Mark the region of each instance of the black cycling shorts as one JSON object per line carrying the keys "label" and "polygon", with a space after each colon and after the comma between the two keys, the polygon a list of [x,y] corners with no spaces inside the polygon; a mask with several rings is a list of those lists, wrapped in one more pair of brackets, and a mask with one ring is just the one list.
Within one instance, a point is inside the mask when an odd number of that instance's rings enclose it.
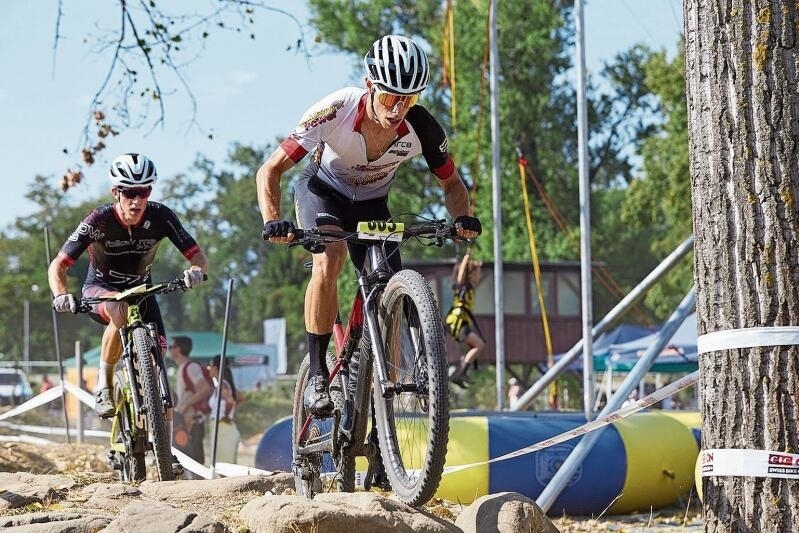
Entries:
{"label": "black cycling shorts", "polygon": [[[152,322],[156,324],[159,334],[159,340],[163,351],[166,349],[166,343],[165,330],[161,313],[157,301],[153,295],[139,304],[139,308],[142,315],[143,322],[148,323]],[[121,292],[125,290],[108,284],[96,283],[83,286],[82,293],[83,297],[94,297]],[[102,325],[108,325],[110,321],[108,316],[101,307],[102,304],[94,304],[88,314],[91,318]]]}
{"label": "black cycling shorts", "polygon": [[[388,207],[388,198],[384,197],[362,201],[351,201],[324,183],[313,173],[305,171],[293,188],[297,223],[299,227],[307,229],[324,225],[334,226],[346,231],[355,231],[358,221],[387,220],[391,217]],[[348,243],[350,257],[355,268],[360,272],[365,260],[366,246],[356,243]],[[386,245],[386,253],[391,270],[396,272],[402,269],[398,243],[389,241]],[[312,164],[309,168],[314,169]]]}

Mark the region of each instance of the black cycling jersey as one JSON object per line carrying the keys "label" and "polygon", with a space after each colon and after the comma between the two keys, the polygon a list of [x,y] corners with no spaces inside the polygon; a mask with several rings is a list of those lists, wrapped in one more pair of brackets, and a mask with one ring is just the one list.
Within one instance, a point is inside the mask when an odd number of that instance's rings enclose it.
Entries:
{"label": "black cycling jersey", "polygon": [[90,265],[84,286],[97,285],[109,285],[115,288],[125,289],[150,280],[150,270],[161,240],[167,237],[189,261],[200,249],[194,238],[184,229],[178,218],[171,209],[157,202],[148,202],[142,220],[136,226],[128,226],[119,219],[113,204],[100,206],[87,215],[61,247],[59,256],[66,266],[70,266],[88,249]]}

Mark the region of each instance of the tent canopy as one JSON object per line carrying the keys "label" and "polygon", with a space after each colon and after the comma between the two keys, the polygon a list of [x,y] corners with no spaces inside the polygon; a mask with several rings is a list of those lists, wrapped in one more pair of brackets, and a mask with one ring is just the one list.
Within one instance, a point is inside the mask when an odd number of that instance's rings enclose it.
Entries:
{"label": "tent canopy", "polygon": [[[657,357],[649,372],[664,372],[685,373],[692,372],[698,369],[697,332],[696,314],[692,313],[682,323]],[[627,342],[610,345],[607,362],[614,370],[623,371],[630,371],[646,350],[656,342],[658,333],[656,332]]]}
{"label": "tent canopy", "polygon": [[[659,329],[629,324],[622,324],[617,327],[600,335],[593,344],[594,371],[603,372],[609,368],[615,371],[629,372],[649,347],[655,343]],[[688,373],[697,370],[698,366],[696,316],[695,312],[687,317],[667,343],[650,368],[650,372]],[[571,370],[582,371],[582,358],[578,358],[570,366]],[[564,355],[556,356],[556,360]]]}

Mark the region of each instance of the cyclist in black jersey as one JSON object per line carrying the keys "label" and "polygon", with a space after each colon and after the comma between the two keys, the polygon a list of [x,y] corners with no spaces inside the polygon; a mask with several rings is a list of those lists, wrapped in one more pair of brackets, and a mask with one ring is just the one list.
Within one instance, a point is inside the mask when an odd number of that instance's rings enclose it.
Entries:
{"label": "cyclist in black jersey", "polygon": [[[84,297],[110,295],[150,281],[150,270],[161,239],[168,238],[191,264],[184,272],[184,281],[187,287],[192,288],[202,282],[208,267],[207,258],[191,235],[184,229],[177,216],[165,205],[147,200],[157,179],[156,169],[151,160],[141,154],[123,154],[113,161],[108,175],[112,185],[111,193],[116,202],[97,207],[84,218],[64,243],[48,268],[48,280],[53,296],[53,308],[59,312],[76,312],[76,299],[67,288],[67,271],[84,252],[88,250],[89,266],[82,292]],[[101,358],[95,397],[95,410],[101,418],[113,416],[114,408],[111,391],[116,364],[120,358],[122,350],[119,328],[125,325],[128,305],[123,302],[106,302],[94,307],[89,314],[96,321],[106,326],[101,340]],[[153,297],[141,304],[144,321],[157,323],[163,351],[167,348],[163,322],[158,305]],[[166,419],[171,420],[173,414],[169,411]]]}
{"label": "cyclist in black jersey", "polygon": [[[472,238],[482,233],[479,219],[470,216],[468,191],[447,149],[447,138],[441,126],[423,106],[416,105],[429,80],[429,67],[425,52],[408,37],[388,35],[377,40],[365,56],[365,88],[348,87],[332,93],[315,104],[307,111],[294,131],[271,155],[257,172],[257,195],[264,223],[262,237],[278,244],[293,241],[294,222],[284,219],[280,210],[281,176],[314,149],[316,153],[293,189],[298,227],[353,230],[358,220],[390,218],[387,195],[397,167],[410,158],[422,155],[444,191],[446,206],[461,237]],[[344,265],[348,249],[344,243],[333,243],[313,256],[313,268],[305,299],[305,322],[310,358],[309,382],[303,398],[306,409],[317,416],[329,416],[333,407],[328,391],[326,354],[337,311],[337,278]],[[352,262],[359,270],[364,260],[364,248],[353,245],[348,248]],[[401,268],[399,254],[387,250],[394,269]]]}

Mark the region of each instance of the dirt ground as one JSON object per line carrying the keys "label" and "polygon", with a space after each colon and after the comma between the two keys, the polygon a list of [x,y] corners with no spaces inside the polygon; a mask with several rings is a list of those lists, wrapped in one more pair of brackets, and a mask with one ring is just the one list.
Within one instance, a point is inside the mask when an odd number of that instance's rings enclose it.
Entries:
{"label": "dirt ground", "polygon": [[[0,471],[9,472],[26,472],[38,474],[73,473],[83,473],[94,476],[101,482],[116,478],[106,462],[107,449],[101,444],[77,444],[37,445],[20,442],[0,442]],[[552,521],[562,533],[614,532],[619,533],[697,533],[703,530],[701,515],[701,507],[695,497],[692,502],[686,502],[664,509],[654,510],[650,513],[616,516],[582,517],[553,517]],[[428,506],[429,511],[441,515],[457,516],[460,510],[458,505],[434,499]]]}

